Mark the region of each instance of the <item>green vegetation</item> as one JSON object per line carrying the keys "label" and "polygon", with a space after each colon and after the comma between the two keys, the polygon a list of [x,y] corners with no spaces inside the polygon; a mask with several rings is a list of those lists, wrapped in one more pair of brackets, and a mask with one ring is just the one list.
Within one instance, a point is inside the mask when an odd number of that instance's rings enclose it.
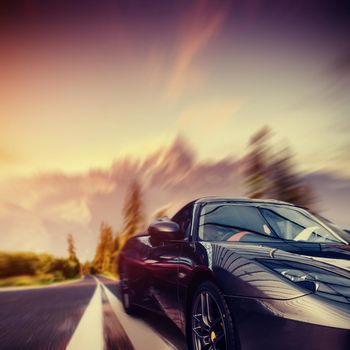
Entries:
{"label": "green vegetation", "polygon": [[58,258],[48,254],[40,254],[29,252],[0,252],[0,286],[20,286],[38,284],[43,285],[80,277],[80,263],[76,256],[75,251],[73,236],[69,234],[68,239],[68,248],[69,254],[68,258]]}

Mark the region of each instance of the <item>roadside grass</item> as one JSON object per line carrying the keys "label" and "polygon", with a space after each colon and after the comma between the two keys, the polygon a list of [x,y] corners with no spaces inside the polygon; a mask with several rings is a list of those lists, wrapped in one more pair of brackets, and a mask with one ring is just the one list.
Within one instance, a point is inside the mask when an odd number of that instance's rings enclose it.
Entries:
{"label": "roadside grass", "polygon": [[0,287],[10,287],[40,285],[49,285],[58,282],[74,279],[80,276],[80,264],[77,258],[72,259],[52,256],[52,255],[44,253],[24,252],[10,252],[0,251]]}
{"label": "roadside grass", "polygon": [[14,276],[0,279],[0,287],[13,287],[26,286],[45,285],[49,285],[53,283],[65,281],[72,280],[80,278],[80,275],[72,278],[64,278],[61,276],[57,276],[57,274],[41,274],[39,275],[26,275]]}

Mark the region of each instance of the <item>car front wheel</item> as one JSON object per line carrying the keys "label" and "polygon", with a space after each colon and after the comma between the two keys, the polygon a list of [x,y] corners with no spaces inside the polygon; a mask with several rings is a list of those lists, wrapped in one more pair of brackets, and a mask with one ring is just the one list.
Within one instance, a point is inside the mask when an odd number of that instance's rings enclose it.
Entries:
{"label": "car front wheel", "polygon": [[191,312],[188,319],[189,323],[188,331],[190,332],[189,341],[189,348],[195,350],[236,350],[238,341],[236,339],[234,326],[231,314],[229,308],[223,295],[219,288],[214,284],[208,281],[201,284],[195,292],[192,299]]}

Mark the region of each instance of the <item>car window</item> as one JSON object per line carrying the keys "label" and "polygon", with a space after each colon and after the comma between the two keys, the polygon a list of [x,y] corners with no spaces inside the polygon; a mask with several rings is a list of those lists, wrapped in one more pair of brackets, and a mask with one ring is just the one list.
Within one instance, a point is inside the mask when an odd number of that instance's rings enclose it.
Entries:
{"label": "car window", "polygon": [[211,203],[203,206],[200,214],[198,234],[200,240],[211,241],[228,241],[259,242],[274,239],[316,243],[345,243],[333,232],[331,227],[318,219],[307,211],[299,208],[289,206],[277,205],[259,205],[258,207],[252,206],[229,203]]}
{"label": "car window", "polygon": [[226,204],[208,204],[203,207],[201,211],[199,223],[199,237],[201,240],[212,241],[226,241],[257,240],[262,240],[272,238],[275,236],[270,228],[256,207],[224,203]]}
{"label": "car window", "polygon": [[344,240],[349,243],[350,243],[350,231],[348,230],[341,229],[340,227],[328,219],[324,217],[317,213],[312,212],[312,215],[317,218],[317,219],[323,223],[339,236]]}
{"label": "car window", "polygon": [[280,238],[286,240],[303,241],[321,243],[339,243],[339,240],[332,234],[330,229],[327,229],[325,225],[305,210],[300,210],[292,207],[272,206],[265,206],[260,208],[262,214],[266,220]]}
{"label": "car window", "polygon": [[180,210],[171,220],[175,222],[179,225],[181,234],[182,237],[185,238],[189,237],[190,232],[191,228],[192,217],[193,209],[193,205],[190,205]]}

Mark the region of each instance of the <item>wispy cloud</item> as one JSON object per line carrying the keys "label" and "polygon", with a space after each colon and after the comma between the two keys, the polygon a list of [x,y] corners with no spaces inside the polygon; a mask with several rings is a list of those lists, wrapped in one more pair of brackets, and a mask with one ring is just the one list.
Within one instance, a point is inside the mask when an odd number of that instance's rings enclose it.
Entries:
{"label": "wispy cloud", "polygon": [[165,53],[163,49],[155,45],[150,48],[148,56],[146,60],[146,69],[149,87],[152,88],[158,88],[162,82],[164,78],[165,60]]}
{"label": "wispy cloud", "polygon": [[336,74],[337,75],[350,75],[350,47],[348,47],[346,51],[342,52],[342,54],[338,56],[332,65],[332,72]]}
{"label": "wispy cloud", "polygon": [[211,100],[207,102],[202,102],[198,104],[194,104],[181,113],[178,119],[177,124],[180,130],[198,129],[199,125],[202,133],[213,132],[213,130],[222,128],[227,126],[227,123],[241,107],[243,102],[241,101],[234,101],[222,99]]}
{"label": "wispy cloud", "polygon": [[228,9],[226,3],[220,2],[220,6],[213,7],[213,2],[209,1],[197,0],[194,5],[193,9],[180,20],[179,30],[179,37],[175,49],[175,55],[173,67],[172,67],[169,80],[165,92],[165,98],[173,101],[178,99],[186,83],[189,74],[190,67],[194,60],[220,30],[225,20]]}

